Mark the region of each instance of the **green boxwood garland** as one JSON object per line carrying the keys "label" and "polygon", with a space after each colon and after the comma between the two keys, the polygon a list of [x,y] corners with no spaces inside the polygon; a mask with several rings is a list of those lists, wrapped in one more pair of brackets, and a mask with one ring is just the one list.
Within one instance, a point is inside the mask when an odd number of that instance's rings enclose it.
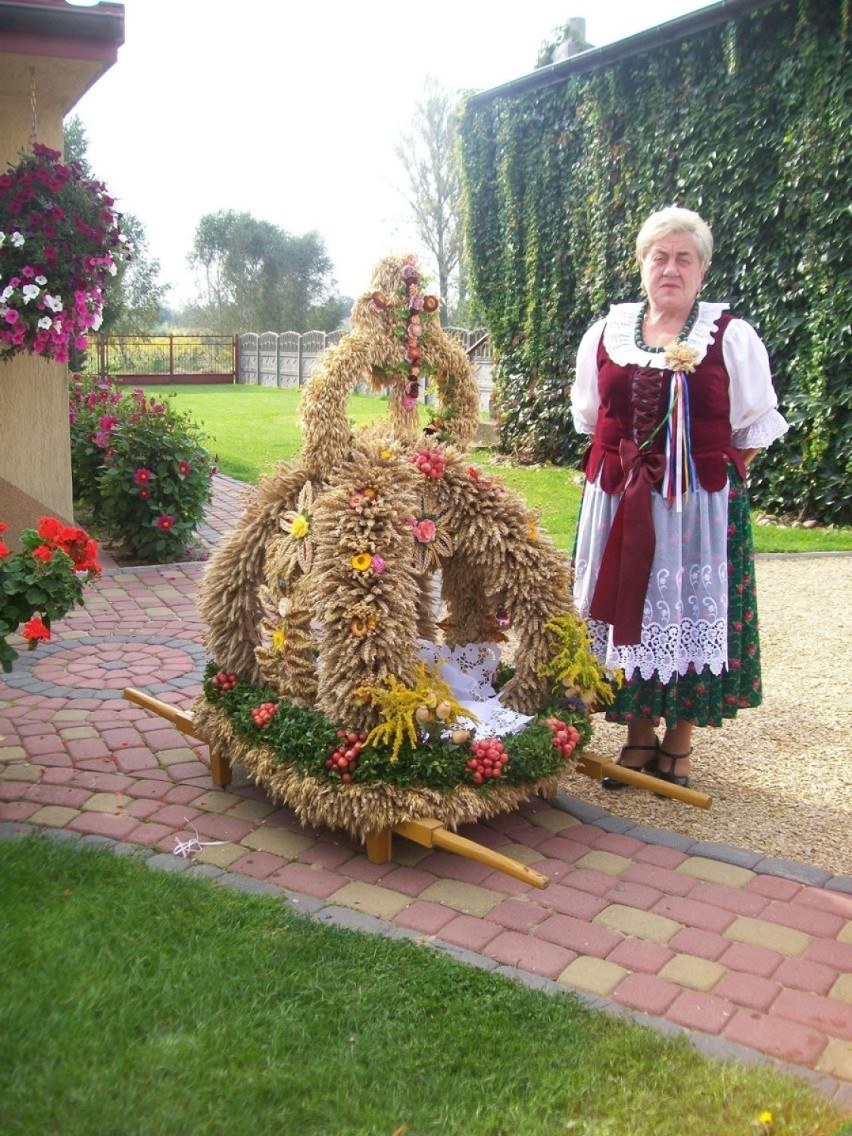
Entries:
{"label": "green boxwood garland", "polygon": [[[557,774],[566,762],[553,745],[551,729],[541,717],[518,734],[500,738],[509,757],[500,779],[476,785],[466,763],[471,756],[470,745],[457,746],[439,738],[415,749],[405,742],[395,763],[390,761],[391,747],[364,747],[352,775],[353,784],[386,784],[448,792],[464,784],[486,793],[491,784],[525,785]],[[213,661],[206,668],[203,682],[204,696],[227,715],[235,732],[251,744],[271,747],[281,763],[290,763],[302,772],[331,783],[341,783],[341,773],[326,766],[325,761],[341,740],[337,732],[346,725],[332,723],[317,711],[281,700],[268,686],[253,684],[238,678],[232,689],[223,690],[212,683],[221,668]],[[543,710],[543,715],[554,716],[576,728],[580,736],[575,753],[588,744],[593,730],[587,712],[564,703]],[[275,703],[279,707],[267,725],[259,728],[250,712],[264,703]]]}
{"label": "green boxwood garland", "polygon": [[852,170],[852,69],[849,58],[850,0],[767,0],[766,5],[689,36],[543,88],[466,101],[460,124],[471,282],[499,357],[498,394],[503,417],[501,447],[531,460],[575,462],[586,442],[574,435],[567,402],[577,345],[586,327],[612,303],[636,298],[639,287],[632,248],[639,225],[650,212],[674,201],[698,210],[712,224],[717,249],[703,294],[730,302],[734,312],[753,322],[769,348],[782,411],[792,425],[787,437],[755,462],[750,479],[753,500],[765,509],[842,524],[852,524],[852,384],[852,332],[846,299],[852,289],[852,213],[848,207]]}

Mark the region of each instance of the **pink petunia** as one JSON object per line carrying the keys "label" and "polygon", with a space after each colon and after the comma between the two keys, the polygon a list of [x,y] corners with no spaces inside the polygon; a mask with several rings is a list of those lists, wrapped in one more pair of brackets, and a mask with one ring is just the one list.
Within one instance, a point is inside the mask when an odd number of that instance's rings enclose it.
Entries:
{"label": "pink petunia", "polygon": [[186,478],[190,473],[192,468],[189,462],[183,460],[178,463],[178,472],[181,477]]}
{"label": "pink petunia", "polygon": [[173,516],[166,514],[162,514],[156,519],[155,524],[161,531],[167,532],[175,525],[175,519]]}
{"label": "pink petunia", "polygon": [[153,474],[146,468],[140,467],[135,471],[134,478],[135,483],[139,485],[144,485],[148,483],[152,480]]}

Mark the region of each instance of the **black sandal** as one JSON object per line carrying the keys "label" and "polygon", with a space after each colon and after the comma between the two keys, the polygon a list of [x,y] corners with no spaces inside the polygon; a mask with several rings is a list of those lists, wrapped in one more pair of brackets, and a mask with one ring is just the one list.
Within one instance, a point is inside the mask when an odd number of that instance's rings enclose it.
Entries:
{"label": "black sandal", "polygon": [[691,746],[686,753],[680,754],[673,754],[658,745],[658,754],[664,757],[671,759],[671,768],[667,771],[660,770],[658,766],[655,776],[659,779],[681,787],[688,787],[689,781],[688,775],[682,776],[678,776],[673,773],[678,760],[689,758],[694,750]]}
{"label": "black sandal", "polygon": [[[656,766],[659,749],[658,742],[652,746],[628,745],[623,746],[616,764],[636,772],[648,772],[653,774],[657,772]],[[639,766],[629,766],[622,763],[621,758],[627,750],[650,751],[655,755]],[[627,783],[614,777],[606,776],[601,781],[602,787],[607,790],[619,790],[629,787]]]}

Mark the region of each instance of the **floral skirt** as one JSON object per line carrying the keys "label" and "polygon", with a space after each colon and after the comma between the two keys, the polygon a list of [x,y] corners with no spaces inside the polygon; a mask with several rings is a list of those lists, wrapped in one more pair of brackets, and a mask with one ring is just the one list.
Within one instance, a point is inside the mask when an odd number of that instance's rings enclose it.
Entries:
{"label": "floral skirt", "polygon": [[719,675],[714,675],[707,666],[698,672],[692,665],[685,674],[675,674],[665,685],[655,676],[643,679],[638,669],[625,681],[605,715],[608,721],[627,724],[639,718],[650,718],[655,726],[662,720],[671,728],[682,718],[700,726],[721,726],[723,719],[735,717],[740,709],[758,706],[762,700],[758,622],[751,527],[747,488],[729,465],[728,536],[728,664]]}

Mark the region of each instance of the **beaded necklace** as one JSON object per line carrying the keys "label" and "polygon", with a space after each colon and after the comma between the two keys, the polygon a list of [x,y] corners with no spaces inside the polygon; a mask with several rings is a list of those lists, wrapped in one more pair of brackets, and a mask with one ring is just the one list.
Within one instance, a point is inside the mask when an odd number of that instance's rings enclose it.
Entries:
{"label": "beaded necklace", "polygon": [[[642,328],[648,305],[648,301],[646,298],[642,303],[638,312],[634,329],[634,342],[640,350],[650,353],[663,353],[670,345],[658,346],[650,346],[646,344],[642,336]],[[699,304],[697,299],[682,329],[675,338],[674,342],[682,342],[687,339],[695,323],[699,312]]]}

